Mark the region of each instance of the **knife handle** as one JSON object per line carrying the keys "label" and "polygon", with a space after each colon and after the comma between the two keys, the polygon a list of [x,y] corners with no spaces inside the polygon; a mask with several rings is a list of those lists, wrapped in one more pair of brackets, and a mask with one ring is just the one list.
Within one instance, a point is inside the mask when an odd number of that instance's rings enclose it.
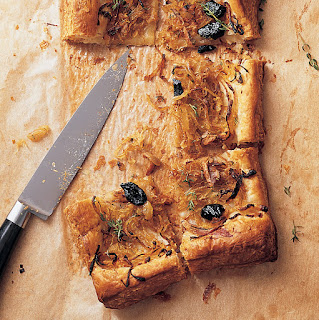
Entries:
{"label": "knife handle", "polygon": [[14,207],[13,207],[5,221],[3,223],[0,229],[0,276],[2,275],[5,268],[7,262],[14,247],[20,233],[26,223],[29,214],[24,205],[17,201]]}

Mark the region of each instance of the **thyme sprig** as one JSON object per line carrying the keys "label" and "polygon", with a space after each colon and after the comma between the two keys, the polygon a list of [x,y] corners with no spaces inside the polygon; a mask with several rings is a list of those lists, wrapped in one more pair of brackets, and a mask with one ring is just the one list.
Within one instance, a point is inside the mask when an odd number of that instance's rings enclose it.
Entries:
{"label": "thyme sprig", "polygon": [[191,174],[187,172],[186,171],[186,175],[183,171],[182,174],[186,176],[184,180],[181,182],[185,182],[188,183],[189,187],[190,185],[190,183],[195,180],[192,179],[188,177],[192,175]]}
{"label": "thyme sprig", "polygon": [[112,219],[113,220],[108,221],[107,223],[110,228],[113,228],[113,230],[115,234],[116,235],[119,242],[120,242],[122,238],[125,234],[123,230],[123,223],[121,219],[117,219],[116,221]]}
{"label": "thyme sprig", "polygon": [[215,19],[216,22],[220,23],[221,27],[220,26],[219,30],[225,30],[223,31],[230,30],[229,26],[227,25],[222,21],[216,17],[214,13],[210,10],[207,3],[201,3],[201,5],[205,13],[209,16]]}
{"label": "thyme sprig", "polygon": [[293,220],[293,226],[292,233],[293,237],[291,239],[293,242],[298,241],[300,241],[297,234],[300,233],[300,230],[297,230],[297,228],[302,228],[302,226],[296,226]]}
{"label": "thyme sprig", "polygon": [[310,51],[310,45],[306,43],[300,33],[299,35],[303,43],[302,48],[303,51],[306,52],[306,55],[309,60],[309,65],[315,69],[315,70],[319,71],[318,61],[316,59],[312,58]]}
{"label": "thyme sprig", "polygon": [[123,0],[113,0],[113,4],[112,9],[113,11],[120,7],[120,5],[125,1]]}
{"label": "thyme sprig", "polygon": [[187,196],[192,196],[193,199],[190,199],[188,204],[187,209],[190,211],[194,211],[195,205],[193,200],[196,200],[197,198],[197,196],[195,192],[193,191],[189,191],[184,194]]}
{"label": "thyme sprig", "polygon": [[292,186],[287,186],[289,187],[284,186],[284,190],[285,194],[289,196],[290,198],[291,196],[291,189],[290,191],[291,187]]}
{"label": "thyme sprig", "polygon": [[189,105],[194,112],[196,117],[198,117],[197,107],[195,105],[189,104]]}

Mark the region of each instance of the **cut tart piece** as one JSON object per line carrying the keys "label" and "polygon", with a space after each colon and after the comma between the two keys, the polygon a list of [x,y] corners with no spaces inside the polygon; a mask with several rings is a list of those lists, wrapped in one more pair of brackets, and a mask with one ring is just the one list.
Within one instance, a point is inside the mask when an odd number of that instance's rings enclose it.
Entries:
{"label": "cut tart piece", "polygon": [[235,149],[218,155],[187,161],[181,169],[174,173],[178,177],[179,195],[176,200],[178,204],[178,209],[183,230],[182,241],[180,249],[189,266],[189,270],[193,273],[223,266],[241,266],[277,260],[276,230],[268,210],[267,192],[262,176],[258,158],[258,148],[248,148],[246,149]]}
{"label": "cut tart piece", "polygon": [[86,43],[95,43],[109,45],[154,45],[155,37],[155,33],[158,15],[158,1],[156,0],[97,0],[86,0],[82,1],[76,0],[62,0],[62,39]]}
{"label": "cut tart piece", "polygon": [[171,203],[171,199],[158,193],[150,178],[144,178],[134,183],[130,182],[121,185],[122,189],[112,193],[104,199],[96,197],[74,203],[64,210],[71,229],[71,232],[89,270],[99,299],[107,308],[123,308],[165,289],[169,285],[186,277],[186,272],[181,259],[179,258],[174,240],[174,234],[166,213],[166,207]]}
{"label": "cut tart piece", "polygon": [[174,88],[174,99],[170,112],[174,123],[171,127],[175,128],[175,145],[197,155],[200,149],[205,146],[227,145],[227,150],[236,146],[244,146],[261,143],[264,137],[262,107],[262,85],[264,61],[250,59],[231,62],[227,60],[215,63],[207,59],[190,59],[186,64],[175,65],[172,72]]}
{"label": "cut tart piece", "polygon": [[228,42],[241,42],[260,38],[258,20],[257,16],[260,0],[229,0],[226,2],[218,0],[217,1],[179,0],[170,0],[161,6],[161,20],[159,30],[157,37],[157,43],[164,45],[168,50],[177,51],[182,51],[188,48],[203,45],[216,44],[216,40],[220,38]]}

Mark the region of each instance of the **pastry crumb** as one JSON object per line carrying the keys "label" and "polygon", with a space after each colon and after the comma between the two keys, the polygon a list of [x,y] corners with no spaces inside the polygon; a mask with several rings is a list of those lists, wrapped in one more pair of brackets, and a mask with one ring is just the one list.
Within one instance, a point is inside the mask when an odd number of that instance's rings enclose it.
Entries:
{"label": "pastry crumb", "polygon": [[99,157],[96,164],[94,168],[94,171],[100,170],[101,168],[101,167],[105,166],[106,163],[105,158],[105,157],[101,155],[100,157],[99,155]]}
{"label": "pastry crumb", "polygon": [[43,50],[44,50],[49,46],[49,42],[45,40],[43,40],[39,45],[42,51]]}
{"label": "pastry crumb", "polygon": [[41,126],[33,131],[27,135],[27,138],[33,142],[38,142],[40,141],[49,134],[50,130],[49,126],[45,125],[43,126]]}
{"label": "pastry crumb", "polygon": [[171,300],[171,295],[169,294],[164,291],[161,291],[151,297],[155,298],[153,299],[159,300],[163,302],[167,302],[167,301]]}
{"label": "pastry crumb", "polygon": [[[17,147],[17,151],[21,150],[19,149],[21,148],[25,146],[26,146],[26,141],[24,139],[20,139],[14,143]],[[13,141],[15,141],[14,139]]]}
{"label": "pastry crumb", "polygon": [[207,304],[210,298],[213,291],[214,291],[214,299],[216,299],[219,294],[220,294],[221,290],[220,288],[217,288],[215,283],[213,283],[209,282],[209,283],[205,289],[203,295],[203,302]]}

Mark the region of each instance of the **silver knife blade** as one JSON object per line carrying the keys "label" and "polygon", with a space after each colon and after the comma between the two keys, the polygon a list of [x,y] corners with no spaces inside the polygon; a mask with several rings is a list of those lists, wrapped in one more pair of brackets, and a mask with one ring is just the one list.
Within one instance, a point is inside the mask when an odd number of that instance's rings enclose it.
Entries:
{"label": "silver knife blade", "polygon": [[106,72],[93,88],[83,101],[65,127],[39,166],[19,198],[19,202],[26,206],[28,210],[45,220],[51,215],[66,190],[78,171],[85,159],[103,127],[114,105],[123,83],[127,68],[127,60],[129,53],[128,49]]}

